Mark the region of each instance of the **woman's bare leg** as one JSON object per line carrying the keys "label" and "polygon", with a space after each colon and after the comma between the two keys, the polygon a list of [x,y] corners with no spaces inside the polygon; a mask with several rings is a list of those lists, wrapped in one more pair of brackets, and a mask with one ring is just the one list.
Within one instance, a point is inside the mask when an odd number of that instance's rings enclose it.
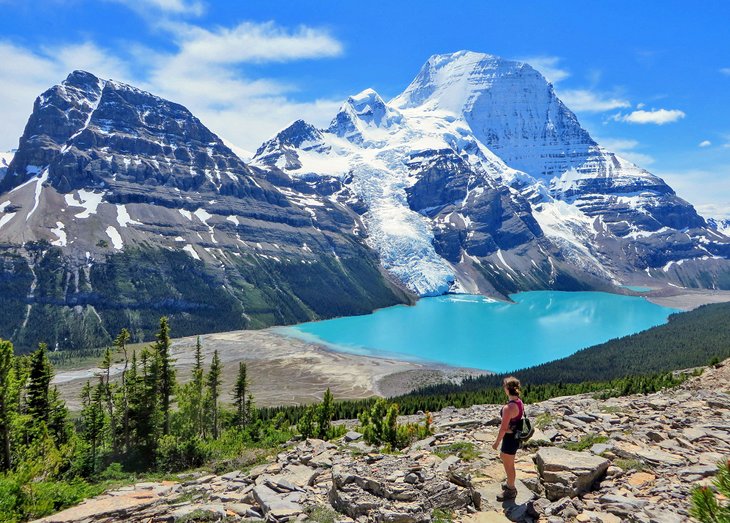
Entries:
{"label": "woman's bare leg", "polygon": [[510,488],[515,488],[516,473],[515,466],[515,455],[501,453],[500,457],[503,463],[507,478],[507,486]]}

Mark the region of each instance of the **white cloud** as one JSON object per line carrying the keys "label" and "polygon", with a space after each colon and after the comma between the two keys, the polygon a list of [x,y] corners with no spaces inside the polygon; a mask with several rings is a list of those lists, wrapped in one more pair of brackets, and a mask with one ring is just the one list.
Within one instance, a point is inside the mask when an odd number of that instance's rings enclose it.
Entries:
{"label": "white cloud", "polygon": [[[631,106],[630,102],[626,100],[591,89],[558,89],[559,98],[573,111],[592,113],[603,112],[620,108],[626,108]],[[527,63],[539,71],[549,81],[555,85],[569,77],[571,73],[560,66],[561,58],[554,56],[536,56],[518,59]],[[598,82],[602,73],[598,71],[592,71],[590,75],[594,84]]]}
{"label": "white cloud", "polygon": [[203,1],[191,0],[110,0],[124,5],[129,8],[141,14],[150,14],[150,10],[165,14],[172,15],[187,15],[200,16],[206,10]]}
{"label": "white cloud", "polygon": [[725,219],[730,218],[730,184],[727,179],[730,175],[730,165],[720,165],[711,170],[699,169],[693,169],[682,171],[674,171],[656,172],[656,174],[665,180],[675,191],[679,196],[693,204],[700,214],[706,217],[712,217]]}
{"label": "white cloud", "polygon": [[603,112],[619,108],[625,108],[631,105],[627,100],[609,96],[586,89],[571,89],[567,90],[560,90],[559,96],[568,108],[576,112]]}
{"label": "white cloud", "polygon": [[264,141],[297,118],[307,119],[316,125],[325,125],[339,108],[340,100],[292,100],[298,86],[267,78],[250,79],[245,73],[246,63],[277,62],[337,56],[343,52],[342,45],[326,31],[303,26],[290,30],[269,22],[260,24],[242,23],[230,28],[205,29],[188,24],[160,22],[156,25],[170,33],[175,48],[172,52],[160,53],[133,43],[126,46],[126,56],[103,49],[91,43],[61,46],[33,51],[7,42],[0,42],[0,61],[3,65],[3,73],[0,77],[0,110],[4,123],[0,130],[0,151],[14,148],[31,111],[34,98],[51,86],[60,83],[72,69],[85,69],[103,78],[112,78],[136,85],[153,93],[184,105],[215,133],[244,149],[254,150]]}
{"label": "white cloud", "polygon": [[640,109],[624,115],[620,113],[613,116],[613,120],[618,121],[639,124],[648,124],[663,125],[668,123],[672,123],[684,118],[686,115],[683,111],[675,109],[665,109],[660,109],[646,110]]}
{"label": "white cloud", "polygon": [[318,58],[340,56],[343,50],[341,43],[324,31],[318,29],[302,26],[295,31],[290,31],[271,22],[258,24],[249,22],[244,22],[232,28],[218,28],[215,32],[189,24],[167,24],[180,46],[179,58],[210,63],[231,64],[257,62],[279,62],[309,58]]}
{"label": "white cloud", "polygon": [[702,140],[698,145],[699,147],[704,148],[708,147],[712,145],[712,142],[708,140]]}
{"label": "white cloud", "polygon": [[519,61],[524,62],[528,64],[537,70],[551,83],[556,84],[571,75],[569,72],[559,66],[560,58],[552,56],[536,56],[532,57],[520,58]]}
{"label": "white cloud", "polygon": [[730,76],[730,67],[725,67],[720,69],[719,68],[719,72],[724,75],[729,76]]}
{"label": "white cloud", "polygon": [[643,167],[649,166],[655,162],[655,158],[650,155],[636,150],[641,148],[641,144],[637,140],[620,138],[602,138],[597,140],[599,144],[608,150],[615,153],[637,165]]}

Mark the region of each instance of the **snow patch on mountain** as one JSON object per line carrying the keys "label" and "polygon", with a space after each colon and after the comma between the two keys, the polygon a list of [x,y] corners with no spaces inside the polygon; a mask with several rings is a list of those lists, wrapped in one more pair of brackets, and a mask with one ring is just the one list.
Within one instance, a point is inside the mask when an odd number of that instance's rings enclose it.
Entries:
{"label": "snow patch on mountain", "polygon": [[125,205],[116,205],[117,215],[117,222],[120,227],[127,227],[130,225],[144,225],[140,222],[132,219]]}
{"label": "snow patch on mountain", "polygon": [[109,237],[115,250],[119,250],[123,249],[124,243],[120,234],[114,226],[108,226],[105,232]]}
{"label": "snow patch on mountain", "polygon": [[67,247],[67,235],[65,231],[65,225],[61,221],[56,222],[56,227],[51,229],[51,232],[56,235],[58,239],[51,242],[52,245],[60,247]]}
{"label": "snow patch on mountain", "polygon": [[0,228],[1,228],[12,220],[16,215],[18,211],[9,212],[5,210],[12,204],[9,200],[4,202],[0,203],[0,219]]}
{"label": "snow patch on mountain", "polygon": [[96,214],[99,206],[103,202],[104,193],[102,192],[98,193],[84,189],[80,189],[74,193],[65,194],[65,200],[68,207],[82,207],[84,211],[75,214],[75,218],[84,219],[89,218],[91,215]]}
{"label": "snow patch on mountain", "polygon": [[200,257],[193,246],[189,244],[186,244],[183,248],[183,250],[189,254],[189,255],[195,259],[200,261],[201,259]]}

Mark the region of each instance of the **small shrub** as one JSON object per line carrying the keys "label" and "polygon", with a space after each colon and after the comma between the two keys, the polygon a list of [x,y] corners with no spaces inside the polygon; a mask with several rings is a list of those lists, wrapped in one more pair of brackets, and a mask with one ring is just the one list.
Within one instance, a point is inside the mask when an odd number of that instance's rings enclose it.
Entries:
{"label": "small shrub", "polygon": [[579,441],[575,442],[568,442],[564,444],[564,448],[568,450],[575,451],[582,451],[587,449],[591,447],[595,444],[608,442],[608,437],[594,434],[590,434],[582,437]]}
{"label": "small shrub", "polygon": [[209,453],[206,449],[202,441],[198,438],[192,438],[183,440],[171,435],[167,435],[162,438],[159,443],[157,455],[157,465],[160,470],[167,472],[174,472],[199,467],[206,463],[209,457]]}
{"label": "small shrub", "polygon": [[331,508],[326,506],[321,505],[307,508],[306,513],[309,519],[307,520],[315,523],[336,523],[339,514]]}
{"label": "small shrub", "polygon": [[454,519],[452,518],[454,517],[452,512],[448,510],[442,509],[435,509],[432,514],[432,519],[433,523],[453,523]]}
{"label": "small shrub", "polygon": [[378,398],[372,407],[359,415],[362,433],[366,442],[372,445],[385,445],[392,450],[404,448],[413,442],[431,435],[431,427],[432,419],[430,413],[426,413],[423,424],[416,424],[410,423],[398,426],[397,419],[400,407],[396,404],[388,404],[384,399]]}
{"label": "small shrub", "polygon": [[104,489],[99,486],[93,486],[82,480],[64,481],[46,481],[30,482],[23,485],[14,474],[8,474],[0,477],[0,521],[7,522],[18,522],[42,517],[79,503],[84,499],[98,494]]}
{"label": "small shrub", "polygon": [[534,422],[534,427],[541,430],[549,426],[556,418],[549,412],[544,412],[546,413],[542,413],[535,417]]}
{"label": "small shrub", "polygon": [[450,455],[456,455],[465,461],[470,461],[478,458],[480,454],[476,446],[470,442],[456,442],[449,445],[437,448],[434,452],[435,454],[443,459]]}
{"label": "small shrub", "polygon": [[600,408],[601,412],[608,414],[616,414],[623,413],[623,411],[621,407],[614,405],[602,405]]}
{"label": "small shrub", "polygon": [[100,480],[109,481],[121,480],[129,478],[130,474],[124,471],[121,464],[117,462],[113,462],[103,471],[98,476]]}
{"label": "small shrub", "polygon": [[194,523],[215,522],[219,522],[222,520],[218,515],[208,511],[202,510],[196,510],[186,515],[181,518],[176,520],[179,523]]}
{"label": "small shrub", "polygon": [[618,467],[625,471],[633,470],[639,472],[644,470],[648,467],[641,461],[636,459],[626,459],[620,458],[613,461],[613,464]]}

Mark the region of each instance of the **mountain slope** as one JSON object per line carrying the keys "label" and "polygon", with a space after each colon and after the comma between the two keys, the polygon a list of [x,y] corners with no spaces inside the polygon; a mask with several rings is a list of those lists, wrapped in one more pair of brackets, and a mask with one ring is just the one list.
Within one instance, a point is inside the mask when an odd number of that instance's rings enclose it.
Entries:
{"label": "mountain slope", "polygon": [[605,287],[625,283],[721,288],[730,287],[730,239],[707,225],[690,204],[679,198],[664,181],[599,146],[580,125],[575,115],[558,99],[551,85],[529,65],[471,51],[432,56],[404,92],[386,104],[372,89],[347,99],[327,130],[319,130],[299,121],[259,148],[253,164],[282,172],[280,179],[318,181],[328,180],[343,187],[331,197],[361,211],[371,246],[379,252],[385,268],[421,296],[452,290],[505,294],[519,289]]}
{"label": "mountain slope", "polygon": [[312,199],[305,193],[273,187],[258,171],[247,166],[185,108],[134,88],[77,70],[61,84],[46,91],[37,100],[18,149],[0,185],[1,295],[7,313],[0,324],[0,337],[11,338],[19,347],[29,347],[40,341],[75,347],[104,343],[122,327],[131,326],[136,339],[150,338],[160,314],[170,314],[181,332],[196,333],[303,321],[336,315],[357,314],[410,299],[382,275],[376,258],[364,244],[358,214],[337,203]]}

